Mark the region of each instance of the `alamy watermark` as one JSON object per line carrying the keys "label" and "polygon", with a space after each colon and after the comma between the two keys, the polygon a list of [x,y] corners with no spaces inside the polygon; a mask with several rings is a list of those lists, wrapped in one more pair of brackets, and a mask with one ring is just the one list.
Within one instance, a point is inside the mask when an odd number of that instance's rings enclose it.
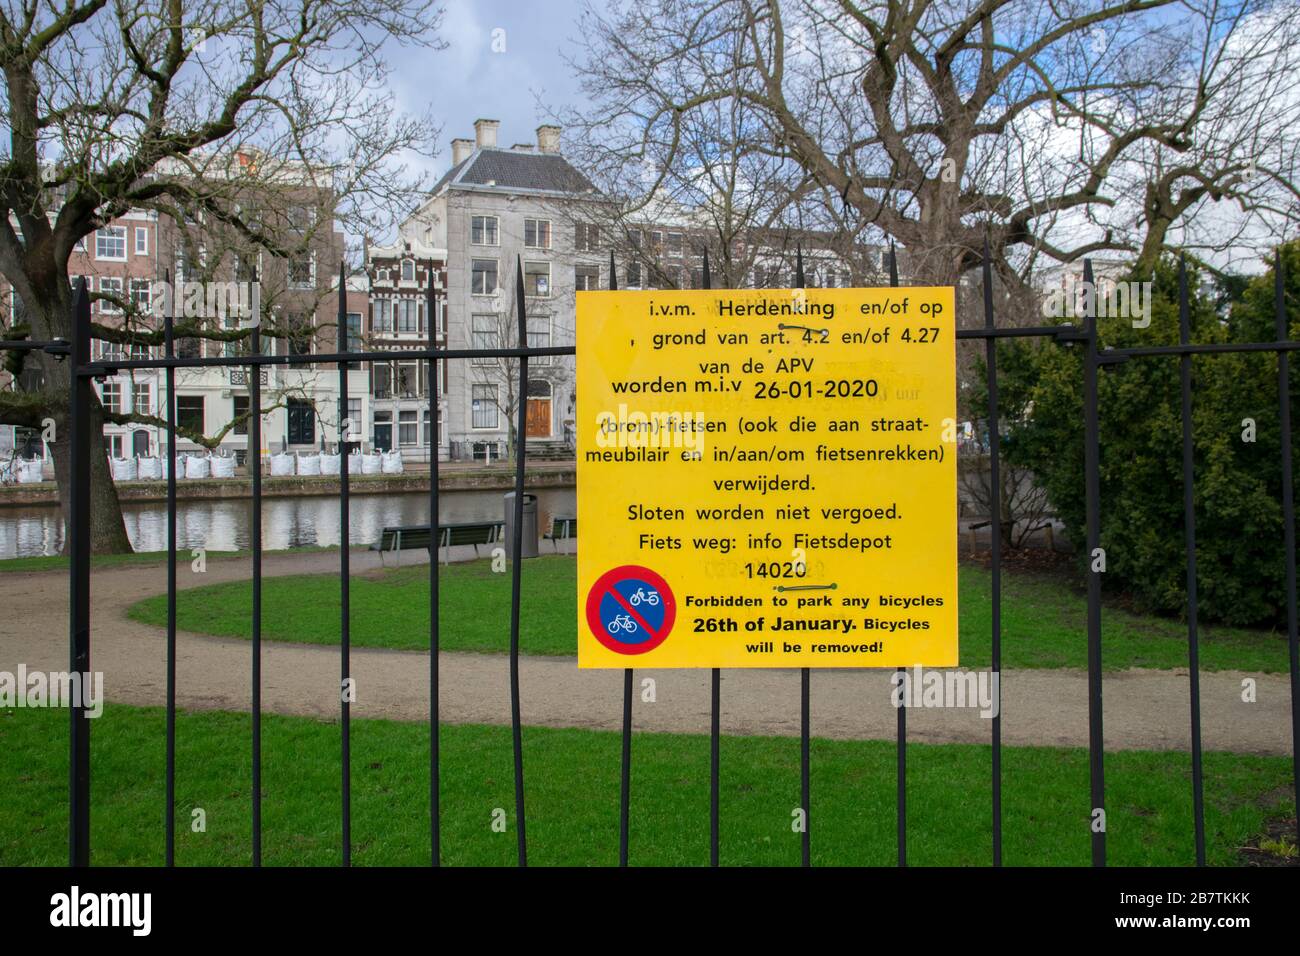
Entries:
{"label": "alamy watermark", "polygon": [[215,318],[223,320],[229,318],[239,319],[241,327],[254,327],[260,324],[260,283],[255,281],[236,281],[214,282],[188,281],[174,284],[166,281],[154,283],[150,313],[159,318],[168,315],[178,318]]}
{"label": "alamy watermark", "polygon": [[51,896],[50,925],[57,928],[129,928],[136,937],[149,936],[151,931],[152,894],[148,892],[123,892],[119,893],[82,891],[78,885],[72,885],[67,893],[57,893]]}
{"label": "alamy watermark", "polygon": [[17,672],[0,671],[0,708],[41,708],[82,706],[85,718],[92,719],[101,716],[104,702],[103,685],[103,673],[59,672],[28,671],[25,664],[19,664]]}
{"label": "alamy watermark", "polygon": [[980,717],[988,719],[997,717],[1000,712],[1000,676],[997,672],[987,671],[925,669],[918,664],[910,672],[905,669],[896,671],[891,677],[891,703],[896,708],[980,708]]}
{"label": "alamy watermark", "polygon": [[627,404],[619,404],[617,412],[603,411],[596,415],[596,445],[601,448],[681,449],[692,457],[702,457],[706,433],[712,429],[703,412],[651,411],[629,410]]}
{"label": "alamy watermark", "polygon": [[1064,288],[1054,288],[1047,292],[1042,304],[1043,316],[1055,319],[1094,316],[1101,318],[1130,318],[1134,328],[1147,328],[1151,321],[1152,282],[1125,281],[1101,283],[1085,281],[1075,282],[1071,276]]}

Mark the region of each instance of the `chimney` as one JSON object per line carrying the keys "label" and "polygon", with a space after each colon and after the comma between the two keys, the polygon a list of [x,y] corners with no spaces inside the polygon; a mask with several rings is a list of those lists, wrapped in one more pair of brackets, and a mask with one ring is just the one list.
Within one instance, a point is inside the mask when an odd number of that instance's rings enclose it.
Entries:
{"label": "chimney", "polygon": [[559,153],[560,145],[561,127],[553,125],[542,125],[537,128],[536,133],[537,137],[538,151],[544,153]]}
{"label": "chimney", "polygon": [[476,145],[481,148],[492,148],[497,146],[497,134],[500,124],[499,120],[485,119],[477,119],[474,124],[476,135]]}
{"label": "chimney", "polygon": [[474,148],[474,141],[464,138],[452,139],[451,145],[452,147],[452,166],[458,165],[470,156]]}

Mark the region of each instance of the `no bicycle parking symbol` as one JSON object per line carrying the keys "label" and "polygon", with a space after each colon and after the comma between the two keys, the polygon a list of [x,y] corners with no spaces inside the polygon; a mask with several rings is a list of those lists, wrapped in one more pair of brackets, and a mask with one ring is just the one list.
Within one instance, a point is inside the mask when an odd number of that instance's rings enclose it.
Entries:
{"label": "no bicycle parking symbol", "polygon": [[650,651],[662,644],[672,630],[676,614],[676,603],[672,591],[663,577],[647,568],[635,565],[626,565],[609,570],[598,579],[588,593],[586,610],[587,622],[594,636],[607,648],[620,654],[637,655]]}

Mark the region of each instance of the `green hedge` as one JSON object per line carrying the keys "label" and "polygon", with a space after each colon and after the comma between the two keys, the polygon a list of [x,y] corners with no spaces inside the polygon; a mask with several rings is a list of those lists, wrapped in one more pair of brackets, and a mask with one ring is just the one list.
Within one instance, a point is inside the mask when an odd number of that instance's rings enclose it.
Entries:
{"label": "green hedge", "polygon": [[[1195,356],[1193,367],[1194,476],[1200,611],[1205,618],[1240,625],[1277,625],[1286,621],[1277,358],[1272,352]],[[1101,538],[1107,564],[1102,586],[1130,594],[1143,609],[1179,614],[1185,607],[1180,360],[1175,357],[1136,358],[1102,370],[1099,379]],[[1030,467],[1047,491],[1078,550],[1081,566],[1086,561],[1083,432],[1082,347],[1040,343],[999,345],[1000,396],[1006,459]],[[1192,340],[1199,343],[1269,341],[1274,339],[1273,272],[1215,290],[1192,275]],[[1179,340],[1177,266],[1165,259],[1154,275],[1150,327],[1135,330],[1131,318],[1101,318],[1098,323],[1102,348],[1176,344]],[[1300,338],[1300,242],[1283,247],[1290,339]],[[1300,467],[1300,367],[1300,356],[1292,356],[1290,382],[1295,460]],[[1243,440],[1245,418],[1255,422],[1255,441]]]}

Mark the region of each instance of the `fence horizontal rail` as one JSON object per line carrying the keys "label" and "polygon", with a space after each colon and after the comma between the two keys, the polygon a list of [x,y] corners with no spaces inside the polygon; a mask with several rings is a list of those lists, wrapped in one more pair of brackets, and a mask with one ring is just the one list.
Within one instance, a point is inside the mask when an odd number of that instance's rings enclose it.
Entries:
{"label": "fence horizontal rail", "polygon": [[111,361],[92,362],[78,368],[78,375],[95,378],[122,370],[182,368],[272,366],[277,365],[287,366],[385,361],[410,361],[502,357],[519,358],[574,355],[575,350],[572,345],[534,348],[454,349],[415,348],[404,350],[386,350],[366,352],[320,353],[280,356],[252,355],[244,356]]}
{"label": "fence horizontal rail", "polygon": [[1270,342],[1194,344],[1125,348],[1104,348],[1099,356],[1099,363],[1104,364],[1116,364],[1133,357],[1258,352],[1280,353],[1300,350],[1300,341],[1281,341]]}
{"label": "fence horizontal rail", "polygon": [[0,351],[44,351],[51,354],[60,355],[70,354],[71,344],[64,340],[57,339],[50,341],[15,340],[0,340]]}

